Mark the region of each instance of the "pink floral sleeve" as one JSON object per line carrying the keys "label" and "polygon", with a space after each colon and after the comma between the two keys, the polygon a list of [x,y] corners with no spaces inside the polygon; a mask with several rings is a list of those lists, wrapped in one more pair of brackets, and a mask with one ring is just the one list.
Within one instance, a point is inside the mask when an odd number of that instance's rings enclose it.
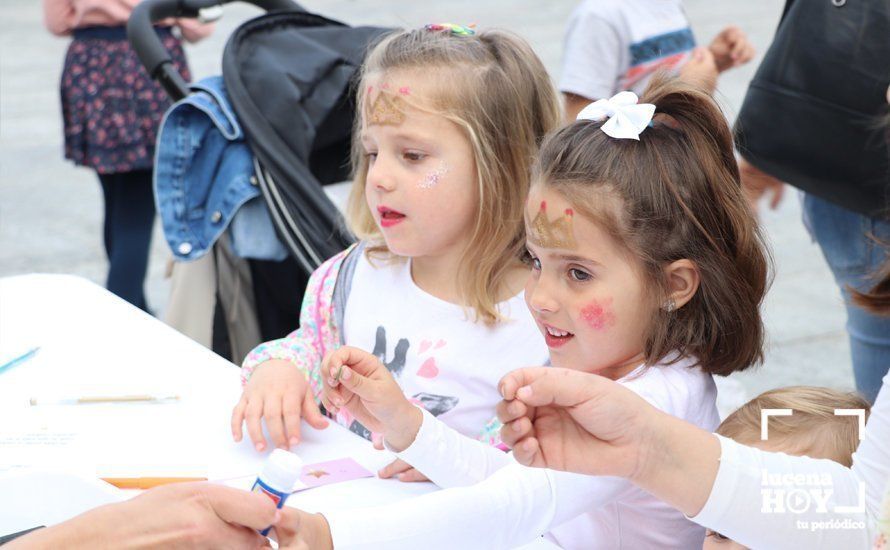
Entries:
{"label": "pink floral sleeve", "polygon": [[263,343],[249,353],[242,365],[242,385],[246,384],[255,368],[265,361],[279,359],[290,361],[307,377],[314,396],[319,402],[322,389],[320,373],[322,361],[326,354],[340,347],[340,333],[335,321],[333,296],[338,274],[343,261],[353,248],[349,248],[326,261],[310,277],[301,307],[299,328],[283,338]]}

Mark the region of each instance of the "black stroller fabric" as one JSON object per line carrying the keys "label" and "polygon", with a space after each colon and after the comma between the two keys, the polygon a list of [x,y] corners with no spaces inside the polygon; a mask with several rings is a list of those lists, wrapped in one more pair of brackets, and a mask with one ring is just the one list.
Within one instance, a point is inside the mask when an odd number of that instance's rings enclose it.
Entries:
{"label": "black stroller fabric", "polygon": [[343,226],[339,213],[322,189],[322,185],[346,180],[349,176],[349,154],[355,108],[353,82],[369,44],[390,29],[371,27],[349,27],[336,21],[305,12],[272,12],[247,22],[237,29],[228,42],[223,57],[223,76],[229,98],[244,130],[248,143],[259,163],[258,170],[259,181],[280,237],[308,274],[327,258],[346,248],[354,240]]}

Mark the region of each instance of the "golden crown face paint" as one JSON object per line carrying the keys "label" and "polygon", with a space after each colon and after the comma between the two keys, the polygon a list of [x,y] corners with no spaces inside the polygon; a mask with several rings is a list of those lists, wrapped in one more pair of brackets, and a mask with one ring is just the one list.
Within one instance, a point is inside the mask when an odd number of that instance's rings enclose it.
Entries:
{"label": "golden crown face paint", "polygon": [[529,240],[536,245],[548,248],[573,249],[577,247],[573,231],[573,209],[566,209],[563,215],[551,222],[548,218],[546,210],[546,201],[542,201],[539,211],[529,227]]}
{"label": "golden crown face paint", "polygon": [[401,125],[405,119],[404,101],[400,97],[381,90],[373,100],[367,103],[366,118],[368,125]]}

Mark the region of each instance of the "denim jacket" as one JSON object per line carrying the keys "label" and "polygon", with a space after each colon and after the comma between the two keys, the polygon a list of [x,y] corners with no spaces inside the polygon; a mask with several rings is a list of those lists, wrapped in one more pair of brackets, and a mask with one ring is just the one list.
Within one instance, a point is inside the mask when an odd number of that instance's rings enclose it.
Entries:
{"label": "denim jacket", "polygon": [[277,238],[270,215],[253,172],[253,157],[224,90],[223,79],[218,76],[205,79],[191,86],[193,93],[172,106],[165,115],[160,128],[156,150],[154,178],[155,199],[165,236],[172,251],[178,260],[193,260],[203,256],[229,227],[233,251],[240,257],[279,261],[287,256],[287,251]]}

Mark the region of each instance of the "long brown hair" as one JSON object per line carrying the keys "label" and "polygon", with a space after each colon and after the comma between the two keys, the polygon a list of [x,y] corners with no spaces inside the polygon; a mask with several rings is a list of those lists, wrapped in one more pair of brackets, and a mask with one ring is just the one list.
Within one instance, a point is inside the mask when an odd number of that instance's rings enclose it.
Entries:
{"label": "long brown hair", "polygon": [[875,278],[877,281],[872,288],[867,291],[863,292],[851,287],[847,287],[851,294],[851,299],[853,303],[866,310],[877,315],[890,316],[890,259],[888,259],[876,273]]}
{"label": "long brown hair", "polygon": [[[475,227],[470,228],[472,245],[465,252],[460,265],[458,282],[464,304],[473,310],[475,319],[491,324],[500,319],[496,307],[497,297],[502,293],[506,275],[520,262],[524,241],[523,207],[528,194],[530,165],[545,134],[556,127],[560,119],[560,107],[555,90],[543,64],[526,42],[514,34],[495,30],[483,31],[471,36],[457,36],[447,31],[416,30],[396,32],[387,36],[369,52],[362,69],[358,90],[358,106],[365,106],[366,79],[397,71],[416,71],[429,85],[430,93],[420,100],[424,109],[446,117],[462,129],[472,146],[478,186],[478,203]],[[354,180],[347,211],[349,227],[359,238],[371,241],[370,254],[389,254],[364,196],[369,163],[357,138],[353,145]],[[356,119],[356,136],[361,129],[364,108],[358,108]]]}
{"label": "long brown hair", "polygon": [[[560,192],[581,213],[597,223],[636,260],[651,289],[649,298],[657,312],[649,325],[644,351],[648,365],[670,358],[671,351],[697,358],[700,366],[710,373],[724,375],[747,368],[763,360],[764,329],[759,308],[768,286],[769,259],[763,238],[742,194],[730,130],[721,111],[707,93],[682,82],[662,76],[653,80],[640,101],[657,106],[652,126],[643,130],[639,141],[611,138],[601,130],[602,122],[583,120],[574,122],[546,139],[533,172],[534,181]],[[695,263],[701,280],[693,298],[679,310],[669,312],[658,308],[669,294],[663,268],[674,261],[686,258]]]}

